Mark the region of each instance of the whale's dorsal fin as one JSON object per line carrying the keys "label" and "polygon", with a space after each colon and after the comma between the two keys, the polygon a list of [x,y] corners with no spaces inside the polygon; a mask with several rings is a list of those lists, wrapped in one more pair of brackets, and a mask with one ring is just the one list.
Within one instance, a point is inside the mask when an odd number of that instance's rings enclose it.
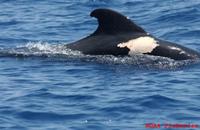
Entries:
{"label": "whale's dorsal fin", "polygon": [[90,15],[92,17],[94,17],[98,19],[98,21],[99,25],[97,29],[93,34],[100,34],[104,33],[109,34],[114,34],[124,32],[137,32],[146,33],[142,28],[138,26],[133,22],[129,19],[123,15],[119,13],[109,9],[97,9],[93,11],[92,11]]}

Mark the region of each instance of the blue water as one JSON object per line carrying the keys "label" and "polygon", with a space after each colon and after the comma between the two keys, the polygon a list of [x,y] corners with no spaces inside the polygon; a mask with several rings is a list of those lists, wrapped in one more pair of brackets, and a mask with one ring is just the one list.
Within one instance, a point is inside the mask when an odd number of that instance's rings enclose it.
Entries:
{"label": "blue water", "polygon": [[133,1],[123,0],[70,0],[1,0],[0,9],[0,129],[13,130],[137,130],[146,130],[145,125],[147,123],[166,124],[164,123],[179,124],[190,123],[200,125],[200,65],[199,61],[175,61],[167,58],[139,55],[133,58],[125,57],[123,58],[111,56],[94,56],[84,55],[78,52],[63,49],[63,45],[84,37],[92,33],[97,28],[97,22],[94,18],[90,18],[89,14],[92,10],[100,7],[104,7],[114,9],[124,14],[141,26],[148,32],[159,38],[175,42],[200,52],[200,0],[148,0],[137,0]]}

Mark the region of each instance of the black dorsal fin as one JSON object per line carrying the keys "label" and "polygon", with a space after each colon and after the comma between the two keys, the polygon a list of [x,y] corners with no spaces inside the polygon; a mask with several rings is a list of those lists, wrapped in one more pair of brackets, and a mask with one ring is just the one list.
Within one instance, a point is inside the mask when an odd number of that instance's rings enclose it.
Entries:
{"label": "black dorsal fin", "polygon": [[99,25],[97,29],[94,33],[94,35],[97,34],[105,33],[108,34],[115,34],[123,32],[137,32],[146,33],[142,28],[138,26],[133,22],[129,19],[123,15],[115,11],[108,9],[97,9],[93,11],[92,11],[90,15],[92,17],[94,17],[98,19],[98,21]]}

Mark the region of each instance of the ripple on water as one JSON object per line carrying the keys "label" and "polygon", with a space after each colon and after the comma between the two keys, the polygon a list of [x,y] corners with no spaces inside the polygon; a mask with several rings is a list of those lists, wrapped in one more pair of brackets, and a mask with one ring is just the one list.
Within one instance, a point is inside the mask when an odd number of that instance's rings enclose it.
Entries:
{"label": "ripple on water", "polygon": [[180,107],[185,105],[184,102],[173,98],[169,98],[169,97],[157,94],[157,95],[148,96],[141,98],[136,99],[137,103],[138,101],[139,103],[142,107],[144,107],[152,109],[159,109],[161,108],[170,109],[174,107]]}
{"label": "ripple on water", "polygon": [[194,121],[199,121],[200,119],[200,117],[197,115],[185,113],[173,112],[173,113],[168,115],[169,118],[176,120],[189,121],[189,122]]}
{"label": "ripple on water", "polygon": [[97,96],[86,94],[88,95],[80,94],[73,94],[69,95],[69,94],[67,95],[63,93],[64,94],[58,94],[50,92],[43,92],[40,90],[36,90],[38,91],[37,94],[35,90],[33,93],[27,95],[25,96],[30,98],[31,96],[32,98],[36,97],[40,97],[52,99],[56,99],[63,100],[65,99],[67,101],[85,101],[94,100],[98,97]]}
{"label": "ripple on water", "polygon": [[28,120],[46,121],[52,121],[67,120],[81,119],[87,117],[87,115],[85,114],[80,113],[72,114],[63,114],[65,113],[60,114],[49,111],[50,112],[42,112],[26,111],[20,111],[22,112],[18,112],[16,115],[20,118]]}

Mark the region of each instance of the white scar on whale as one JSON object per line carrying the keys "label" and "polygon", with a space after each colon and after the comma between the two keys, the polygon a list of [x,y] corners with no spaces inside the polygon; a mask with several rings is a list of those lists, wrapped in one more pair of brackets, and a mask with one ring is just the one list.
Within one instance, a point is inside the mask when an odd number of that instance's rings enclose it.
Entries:
{"label": "white scar on whale", "polygon": [[143,36],[145,37],[141,37],[134,39],[129,40],[129,41],[118,44],[117,47],[123,48],[126,47],[130,50],[129,53],[129,55],[133,55],[139,53],[145,54],[146,53],[150,53],[158,46],[160,45],[156,43],[158,42],[153,38],[148,36]]}

